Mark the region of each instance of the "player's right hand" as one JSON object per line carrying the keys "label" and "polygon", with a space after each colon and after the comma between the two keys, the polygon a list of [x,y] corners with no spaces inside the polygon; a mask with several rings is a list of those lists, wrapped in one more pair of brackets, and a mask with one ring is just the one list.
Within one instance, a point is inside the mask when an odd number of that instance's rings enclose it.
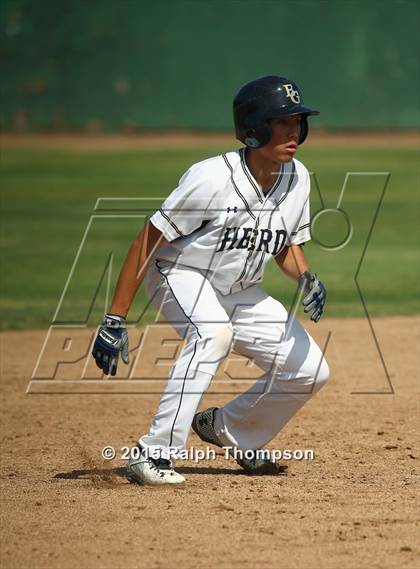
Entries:
{"label": "player's right hand", "polygon": [[118,360],[120,353],[123,361],[127,364],[129,363],[128,341],[128,335],[126,327],[126,321],[124,317],[110,314],[107,314],[99,330],[93,347],[92,354],[96,362],[96,365],[108,375],[115,376],[117,370]]}

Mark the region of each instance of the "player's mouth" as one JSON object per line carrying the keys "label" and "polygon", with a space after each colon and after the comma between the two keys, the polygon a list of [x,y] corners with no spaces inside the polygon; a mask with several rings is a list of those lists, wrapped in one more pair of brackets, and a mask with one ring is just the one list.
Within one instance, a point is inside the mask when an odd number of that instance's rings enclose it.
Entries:
{"label": "player's mouth", "polygon": [[295,143],[291,143],[287,145],[285,149],[286,151],[287,152],[293,155],[296,152],[297,148],[297,144]]}

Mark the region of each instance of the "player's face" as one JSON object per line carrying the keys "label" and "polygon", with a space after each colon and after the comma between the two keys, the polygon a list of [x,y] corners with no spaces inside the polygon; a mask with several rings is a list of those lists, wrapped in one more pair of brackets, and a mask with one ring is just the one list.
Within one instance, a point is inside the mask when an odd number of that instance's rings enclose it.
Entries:
{"label": "player's face", "polygon": [[277,163],[290,162],[297,150],[301,127],[301,121],[302,115],[273,118],[270,122],[272,130],[272,136],[270,142],[260,149],[261,153],[266,158]]}

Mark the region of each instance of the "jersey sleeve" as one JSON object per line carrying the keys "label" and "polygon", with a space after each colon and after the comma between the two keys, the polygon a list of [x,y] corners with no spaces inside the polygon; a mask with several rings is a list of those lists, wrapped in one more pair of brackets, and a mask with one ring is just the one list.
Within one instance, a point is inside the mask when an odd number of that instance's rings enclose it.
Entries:
{"label": "jersey sleeve", "polygon": [[167,240],[171,241],[188,235],[201,226],[204,220],[213,219],[215,198],[211,177],[200,167],[194,164],[181,178],[177,186],[150,219],[150,220],[162,233]]}
{"label": "jersey sleeve", "polygon": [[306,181],[307,189],[307,193],[305,201],[302,209],[302,213],[296,228],[291,232],[288,241],[288,245],[298,245],[306,242],[311,239],[311,231],[310,208],[310,179],[308,171],[307,173]]}

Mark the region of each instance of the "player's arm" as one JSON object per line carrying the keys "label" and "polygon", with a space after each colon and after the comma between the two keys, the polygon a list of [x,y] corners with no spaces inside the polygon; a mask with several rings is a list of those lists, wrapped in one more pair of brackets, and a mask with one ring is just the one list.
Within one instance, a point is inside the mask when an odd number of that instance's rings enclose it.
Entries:
{"label": "player's arm", "polygon": [[285,247],[275,258],[275,260],[278,265],[285,274],[297,282],[300,277],[305,271],[309,271],[309,267],[301,245],[291,245]]}
{"label": "player's arm", "polygon": [[214,209],[213,200],[214,191],[212,178],[208,170],[198,164],[191,167],[181,178],[178,185],[164,201],[161,206],[152,217],[150,222],[133,241],[120,274],[111,307],[100,329],[94,345],[92,353],[98,366],[108,374],[115,375],[120,352],[124,362],[128,364],[128,338],[125,319],[136,293],[144,277],[149,263],[158,246],[165,245],[174,240],[190,234],[200,226],[209,207]]}
{"label": "player's arm", "polygon": [[109,313],[115,315],[121,316],[125,318],[127,314],[138,289],[143,280],[151,258],[158,247],[169,244],[159,229],[158,229],[150,222],[144,226],[144,227],[133,241],[127,255],[119,276],[114,295],[110,308]]}
{"label": "player's arm", "polygon": [[106,315],[103,323],[99,330],[93,347],[92,354],[98,367],[106,373],[114,376],[117,369],[119,353],[126,364],[129,362],[128,347],[128,337],[125,318],[132,303],[137,291],[143,280],[150,261],[157,248],[168,243],[159,229],[158,230],[150,221],[140,232],[132,243],[120,273],[110,309]]}
{"label": "player's arm", "polygon": [[293,245],[293,244],[284,248],[275,258],[276,262],[283,272],[294,280],[298,282],[299,286],[303,291],[305,295],[303,301],[304,311],[311,314],[311,320],[318,322],[322,315],[326,299],[326,291],[325,287],[316,274],[312,274],[309,270],[309,266],[301,245]]}

